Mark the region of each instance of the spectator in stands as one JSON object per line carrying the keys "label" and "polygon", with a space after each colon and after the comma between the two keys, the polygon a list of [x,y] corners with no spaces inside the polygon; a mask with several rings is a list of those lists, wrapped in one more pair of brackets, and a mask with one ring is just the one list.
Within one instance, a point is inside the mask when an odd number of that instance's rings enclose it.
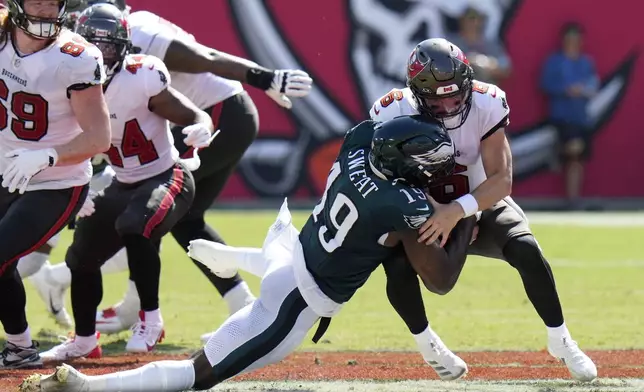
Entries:
{"label": "spectator in stands", "polygon": [[511,69],[511,62],[500,41],[486,39],[483,33],[486,20],[486,16],[473,7],[468,7],[464,12],[459,19],[459,28],[456,34],[448,38],[448,39],[460,48],[466,55],[475,72],[475,79],[494,84],[499,84],[509,76]]}
{"label": "spectator in stands", "polygon": [[588,133],[590,119],[587,113],[588,100],[597,92],[599,85],[599,80],[593,63],[590,57],[582,53],[582,44],[583,32],[582,27],[576,23],[569,23],[562,27],[561,36],[561,49],[550,56],[547,60],[543,69],[541,79],[541,87],[548,97],[549,101],[550,119],[557,128],[560,141],[560,151],[565,169],[566,193],[571,208],[577,207],[583,182],[583,160],[588,157],[590,139]]}

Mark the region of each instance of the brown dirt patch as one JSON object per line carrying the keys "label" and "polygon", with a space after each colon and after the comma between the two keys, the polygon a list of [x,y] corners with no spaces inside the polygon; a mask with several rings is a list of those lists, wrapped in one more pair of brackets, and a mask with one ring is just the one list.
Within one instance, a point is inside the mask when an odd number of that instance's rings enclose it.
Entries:
{"label": "brown dirt patch", "polygon": [[[302,352],[293,354],[279,363],[236,378],[235,380],[260,380],[273,381],[296,380],[401,380],[438,379],[435,374],[422,360],[419,354],[402,352]],[[544,351],[538,352],[469,352],[460,354],[470,367],[467,379],[492,380],[539,379],[570,378],[567,369]],[[644,378],[644,350],[615,350],[613,351],[591,351],[587,353],[597,364],[600,378]],[[110,356],[97,360],[84,360],[73,362],[75,367],[82,369],[84,373],[93,375],[135,368],[154,360],[173,359],[185,359],[186,355],[162,355],[157,354],[140,356],[132,355]],[[49,373],[54,366],[46,366],[46,369],[5,371],[0,371],[0,391],[12,391],[24,377],[36,372]]]}

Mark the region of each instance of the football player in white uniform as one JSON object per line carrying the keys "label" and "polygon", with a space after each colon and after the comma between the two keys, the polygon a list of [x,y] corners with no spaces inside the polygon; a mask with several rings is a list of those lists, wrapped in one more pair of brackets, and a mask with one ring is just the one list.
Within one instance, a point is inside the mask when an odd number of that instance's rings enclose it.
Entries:
{"label": "football player in white uniform", "polygon": [[74,233],[74,240],[67,253],[65,260],[72,274],[72,301],[76,336],[41,354],[42,360],[66,360],[82,357],[99,357],[101,353],[95,326],[97,308],[102,298],[102,284],[101,265],[125,246],[131,272],[140,296],[140,314],[126,347],[130,352],[149,352],[164,337],[163,321],[159,308],[160,259],[158,249],[162,236],[169,232],[189,209],[194,197],[194,181],[190,172],[181,161],[174,145],[168,121],[184,125],[185,143],[197,149],[207,147],[212,140],[214,128],[210,117],[170,86],[170,75],[162,61],[154,56],[127,54],[131,46],[127,21],[119,9],[109,4],[99,4],[86,9],[80,17],[75,31],[102,50],[108,79],[105,92],[113,130],[111,147],[107,153],[109,162],[116,174],[113,182],[94,199],[95,211],[90,215],[79,220]]}
{"label": "football player in white uniform", "polygon": [[[180,245],[187,249],[190,240],[199,238],[224,243],[220,235],[205,222],[204,216],[222,190],[246,150],[257,136],[259,122],[257,109],[240,82],[265,90],[268,96],[284,108],[290,108],[292,104],[289,97],[303,97],[309,94],[312,81],[305,72],[297,70],[269,70],[254,63],[204,46],[198,43],[193,36],[165,19],[146,11],[137,11],[128,16],[128,20],[132,33],[132,43],[139,52],[153,55],[164,60],[172,78],[172,85],[202,109],[211,115],[215,127],[221,131],[218,142],[200,151],[202,165],[194,174],[196,185],[195,200],[190,210],[172,230],[172,234]],[[62,294],[71,279],[63,264],[52,268],[43,269],[33,280],[50,310],[63,324],[66,316]],[[128,329],[137,319],[139,301],[135,286],[131,281],[123,301],[97,313],[98,330],[104,333],[113,333]],[[225,279],[218,277],[199,263],[194,263],[204,273],[226,301],[231,315],[255,298],[238,274]],[[175,139],[175,145],[183,157],[192,155],[192,150],[183,142],[182,127],[178,125],[172,129]],[[104,266],[104,272],[116,272],[127,268],[127,259],[122,252]],[[111,3],[128,12],[124,0],[91,0],[89,4],[105,2]],[[82,0],[86,6],[88,0]],[[84,9],[82,3],[78,9]]]}
{"label": "football player in white uniform", "polygon": [[[456,169],[451,177],[431,184],[429,194],[441,204],[421,229],[420,241],[445,243],[454,225],[461,219],[481,212],[478,235],[468,253],[505,260],[519,272],[529,299],[547,327],[548,351],[566,364],[573,377],[582,381],[591,381],[598,375],[593,361],[581,351],[567,329],[551,269],[530,229],[524,213],[509,196],[512,184],[512,157],[504,129],[509,123],[509,106],[504,92],[497,86],[473,80],[473,72],[463,52],[455,45],[445,39],[429,39],[418,44],[411,54],[407,66],[407,88],[392,91],[376,101],[370,111],[371,119],[383,121],[399,116],[420,113],[443,121],[456,147]],[[408,264],[391,260],[383,265],[387,275],[389,300],[408,326],[425,358],[432,349],[433,334],[426,317],[416,274]]]}
{"label": "football player in white uniform", "polygon": [[22,282],[16,268],[16,260],[38,248],[65,226],[79,210],[87,196],[91,170],[89,159],[109,147],[110,131],[109,117],[101,86],[105,79],[101,51],[80,37],[62,27],[66,11],[67,1],[7,0],[7,8],[0,12],[0,170],[3,185],[0,189],[0,299],[0,320],[6,333],[6,344],[0,355],[0,369],[34,366],[41,363],[37,344],[32,341],[25,314],[26,297]]}

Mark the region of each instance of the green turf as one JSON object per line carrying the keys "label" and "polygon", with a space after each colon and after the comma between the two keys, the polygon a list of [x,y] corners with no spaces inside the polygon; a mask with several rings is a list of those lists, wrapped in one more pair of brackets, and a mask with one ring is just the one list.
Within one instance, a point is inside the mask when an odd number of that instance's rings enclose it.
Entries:
{"label": "green turf", "polygon": [[[574,337],[584,349],[644,348],[644,291],[642,284],[644,261],[644,227],[588,227],[539,224],[532,227],[552,264],[568,325]],[[524,293],[518,273],[502,261],[470,257],[457,287],[448,296],[440,297],[428,293],[424,295],[428,314],[434,328],[452,349],[461,350],[541,349],[545,347],[545,329]],[[198,347],[201,334],[217,327],[227,316],[224,302],[169,236],[163,243],[163,264],[161,290],[161,304],[167,331],[167,341],[158,348],[170,350],[186,350]],[[335,350],[413,350],[415,342],[386,300],[384,276],[380,268],[332,323],[323,343],[316,345],[307,340],[302,349]],[[276,212],[227,212],[210,213],[208,219],[233,246],[261,246],[266,231],[274,219]],[[28,315],[33,333],[44,330],[62,333],[46,315],[43,306],[30,284],[26,283],[28,294]],[[103,305],[110,305],[120,298],[126,286],[126,274],[105,276],[105,293]],[[55,263],[60,261],[72,237],[67,231],[52,259]],[[308,213],[294,213],[296,226],[302,225]],[[124,341],[117,341],[107,346],[112,351],[124,349]],[[251,288],[257,293],[259,278],[247,277]],[[127,338],[127,331],[119,337]],[[101,339],[109,343],[115,339]]]}

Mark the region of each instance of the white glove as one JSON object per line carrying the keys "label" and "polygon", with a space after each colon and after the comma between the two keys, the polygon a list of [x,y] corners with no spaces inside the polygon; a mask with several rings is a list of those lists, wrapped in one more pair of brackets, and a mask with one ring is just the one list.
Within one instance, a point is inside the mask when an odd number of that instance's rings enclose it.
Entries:
{"label": "white glove", "polygon": [[2,187],[8,188],[9,192],[13,194],[18,188],[21,195],[25,192],[29,182],[34,175],[47,168],[56,164],[58,157],[57,152],[52,148],[38,150],[18,149],[9,152],[5,154],[5,158],[11,158],[11,161],[2,174],[3,178]]}
{"label": "white glove", "polygon": [[[199,169],[201,163],[200,158],[198,154],[198,151],[200,147],[196,146],[193,150],[193,156],[190,158],[184,158],[180,160],[186,167],[189,171],[193,172]],[[205,146],[208,146],[212,141],[220,132],[218,129],[210,138]],[[187,139],[191,135],[188,135]]]}
{"label": "white glove", "polygon": [[184,139],[184,143],[189,146],[197,148],[204,148],[210,145],[210,144],[220,131],[218,130],[213,135],[206,125],[199,123],[187,126],[182,130],[183,135],[187,135]]}
{"label": "white glove", "polygon": [[91,215],[95,212],[95,205],[93,201],[93,199],[97,196],[97,192],[90,191],[83,205],[77,214],[77,218],[82,218],[87,217]]}
{"label": "white glove", "polygon": [[266,92],[267,95],[281,106],[288,109],[292,108],[292,101],[287,97],[295,97],[299,98],[307,96],[311,90],[313,81],[306,72],[299,70],[276,70],[274,73],[274,77],[270,88]]}

